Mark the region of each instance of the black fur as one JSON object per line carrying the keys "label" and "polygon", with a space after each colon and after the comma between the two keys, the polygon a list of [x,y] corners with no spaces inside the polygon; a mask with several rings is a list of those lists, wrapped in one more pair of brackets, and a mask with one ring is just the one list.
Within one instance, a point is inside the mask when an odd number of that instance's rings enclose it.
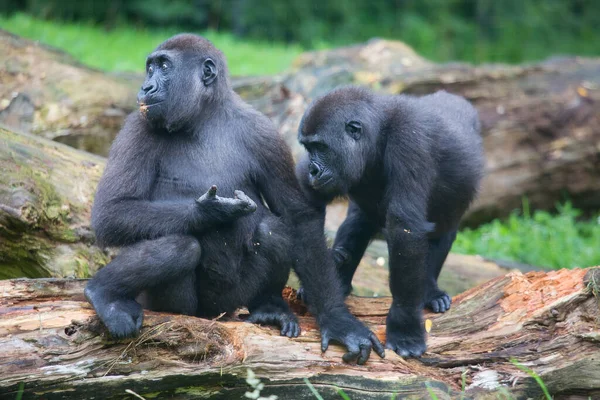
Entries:
{"label": "black fur", "polygon": [[436,286],[441,268],[455,238],[459,221],[476,194],[482,174],[484,162],[477,111],[463,98],[443,92],[421,97],[401,95],[377,95],[365,89],[349,87],[335,90],[313,102],[303,117],[299,130],[299,140],[309,152],[296,168],[300,182],[315,202],[327,203],[337,196],[349,196],[350,202],[347,218],[338,231],[332,250],[346,295],[350,294],[352,278],[368,244],[375,234],[382,232],[389,244],[390,283],[393,299],[387,322],[387,347],[404,356],[420,356],[426,349],[421,313],[422,307],[426,306],[437,312],[445,312],[450,306],[450,297]]}
{"label": "black fur", "polygon": [[[196,35],[177,35],[162,44],[148,57],[146,79],[139,94],[140,111],[129,116],[111,149],[107,166],[98,188],[92,213],[92,222],[99,244],[122,247],[121,253],[92,279],[86,289],[86,295],[113,336],[132,336],[139,331],[142,320],[141,302],[146,308],[203,316],[214,316],[244,306],[250,308],[250,322],[280,325],[282,335],[298,336],[298,321],[280,295],[293,266],[314,300],[311,310],[317,317],[323,334],[353,349],[367,343],[383,352],[381,343],[372,343],[371,332],[350,314],[344,305],[342,291],[336,279],[335,265],[329,260],[324,238],[322,210],[308,202],[296,180],[291,152],[268,119],[241,100],[230,87],[224,56],[206,40]],[[354,358],[365,357],[358,349]]]}

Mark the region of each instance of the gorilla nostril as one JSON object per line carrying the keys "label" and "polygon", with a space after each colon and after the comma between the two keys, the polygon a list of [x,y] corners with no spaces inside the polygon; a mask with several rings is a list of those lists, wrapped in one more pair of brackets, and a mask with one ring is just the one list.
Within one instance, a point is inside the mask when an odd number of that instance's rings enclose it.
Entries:
{"label": "gorilla nostril", "polygon": [[315,163],[310,163],[309,167],[309,171],[310,175],[314,177],[318,175],[321,171],[320,167]]}

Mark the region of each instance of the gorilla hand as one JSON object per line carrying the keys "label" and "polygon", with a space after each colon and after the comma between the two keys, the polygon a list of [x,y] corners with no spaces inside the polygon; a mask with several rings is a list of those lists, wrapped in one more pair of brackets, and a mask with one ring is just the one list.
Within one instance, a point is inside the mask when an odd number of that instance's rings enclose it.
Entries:
{"label": "gorilla hand", "polygon": [[234,198],[230,198],[220,197],[216,195],[217,190],[217,186],[213,185],[206,193],[196,200],[197,209],[201,212],[204,222],[208,221],[214,223],[224,223],[233,221],[239,218],[252,213],[257,209],[256,203],[243,192],[238,190],[234,191]]}
{"label": "gorilla hand", "polygon": [[330,341],[337,342],[345,346],[348,350],[342,358],[344,362],[351,362],[355,361],[360,365],[364,364],[369,358],[372,347],[381,358],[385,358],[385,351],[383,346],[374,333],[369,330],[364,324],[359,321],[347,310],[338,310],[329,312],[325,315],[319,316],[319,323],[321,334],[321,349],[323,353],[327,350]]}

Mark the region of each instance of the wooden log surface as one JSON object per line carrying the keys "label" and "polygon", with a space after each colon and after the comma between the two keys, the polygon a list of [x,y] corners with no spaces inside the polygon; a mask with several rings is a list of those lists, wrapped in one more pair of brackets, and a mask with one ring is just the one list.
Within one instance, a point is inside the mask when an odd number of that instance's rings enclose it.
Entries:
{"label": "wooden log surface", "polygon": [[[134,340],[112,341],[82,295],[85,280],[4,280],[0,285],[0,398],[14,399],[20,391],[25,398],[48,399],[133,399],[126,389],[146,398],[195,398],[238,399],[251,390],[245,381],[248,367],[263,381],[262,396],[277,395],[281,399],[314,399],[303,379],[307,378],[326,399],[340,398],[336,388],[341,388],[351,399],[390,399],[395,392],[399,398],[431,398],[430,390],[440,399],[460,398],[491,399],[509,392],[516,399],[540,397],[542,391],[534,379],[511,363],[512,357],[540,375],[555,399],[575,399],[600,398],[600,312],[599,307],[600,269],[577,269],[547,272],[513,273],[493,279],[454,298],[451,310],[443,315],[425,314],[432,324],[428,339],[428,352],[420,359],[404,360],[388,350],[383,360],[373,354],[365,367],[341,363],[342,348],[334,345],[322,355],[314,320],[295,299],[293,291],[287,288],[283,293],[300,316],[302,335],[295,339],[280,337],[274,328],[257,326],[242,322],[244,311],[227,319],[213,320],[146,311],[142,334]],[[385,340],[385,316],[391,299],[350,297],[348,303],[353,313],[370,326],[381,340]]]}

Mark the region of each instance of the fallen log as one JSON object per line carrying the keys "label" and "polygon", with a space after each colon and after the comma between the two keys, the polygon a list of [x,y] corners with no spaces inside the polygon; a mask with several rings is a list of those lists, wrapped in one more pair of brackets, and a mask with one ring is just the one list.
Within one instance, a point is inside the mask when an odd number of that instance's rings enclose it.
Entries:
{"label": "fallen log", "polygon": [[[327,399],[339,398],[337,387],[353,399],[419,398],[450,398],[489,399],[507,392],[519,399],[539,397],[543,392],[534,379],[511,361],[516,360],[539,375],[555,399],[583,399],[600,397],[600,269],[577,269],[547,272],[513,273],[493,279],[454,298],[452,310],[442,315],[426,314],[432,325],[427,353],[419,360],[405,360],[387,350],[385,360],[373,355],[365,367],[341,363],[342,348],[334,345],[322,355],[314,320],[295,299],[293,291],[287,288],[283,293],[300,317],[303,334],[297,339],[281,338],[275,328],[257,326],[242,322],[244,310],[226,320],[211,320],[146,311],[142,334],[134,340],[113,341],[81,295],[85,280],[0,280],[0,398],[15,399],[20,392],[26,398],[55,399],[132,398],[194,398],[237,399],[252,391],[245,379],[250,368],[264,384],[261,396],[277,395],[280,399],[313,398],[305,378]],[[350,297],[348,303],[353,313],[370,326],[381,340],[385,340],[385,315],[391,299]]]}

